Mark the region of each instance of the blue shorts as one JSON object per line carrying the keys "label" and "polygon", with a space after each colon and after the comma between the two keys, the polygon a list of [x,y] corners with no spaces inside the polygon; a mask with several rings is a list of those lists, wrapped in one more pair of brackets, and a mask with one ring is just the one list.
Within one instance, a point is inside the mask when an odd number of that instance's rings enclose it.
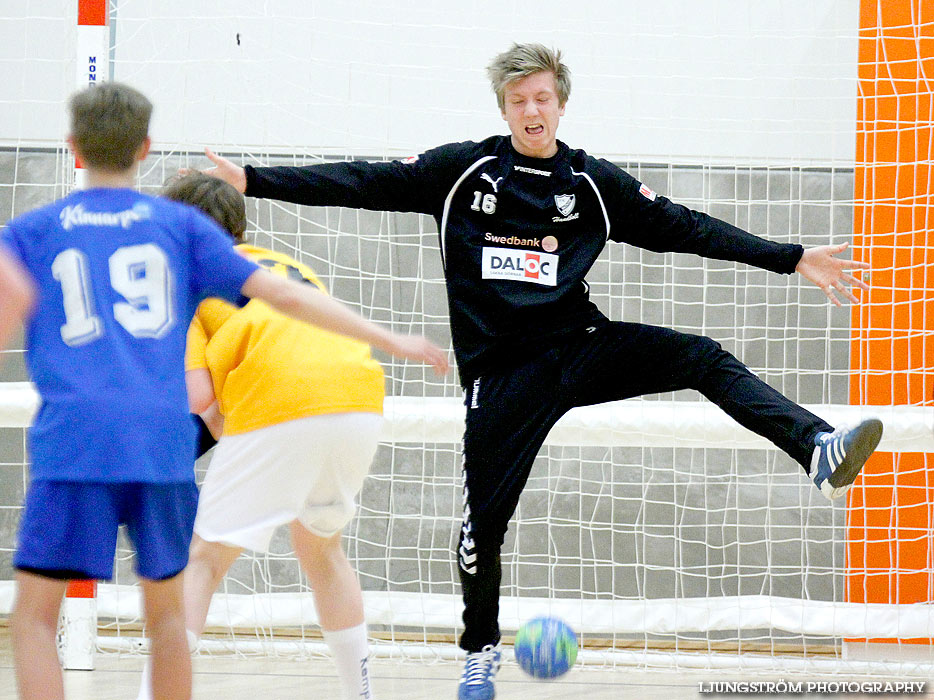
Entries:
{"label": "blue shorts", "polygon": [[136,572],[141,577],[154,580],[167,579],[180,573],[186,566],[197,506],[198,492],[194,482],[170,483],[124,483],[45,481],[34,481],[28,487],[13,567],[39,573],[68,571],[92,579],[112,579],[118,526],[126,524],[128,536],[136,551]]}

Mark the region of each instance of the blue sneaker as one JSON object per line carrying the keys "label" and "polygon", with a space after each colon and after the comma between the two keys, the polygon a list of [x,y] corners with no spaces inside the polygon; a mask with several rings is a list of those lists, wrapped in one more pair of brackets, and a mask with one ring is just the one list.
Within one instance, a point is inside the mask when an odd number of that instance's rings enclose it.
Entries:
{"label": "blue sneaker", "polygon": [[460,681],[458,693],[458,700],[493,700],[495,696],[494,678],[501,664],[501,645],[488,645],[478,652],[468,653],[465,668]]}
{"label": "blue sneaker", "polygon": [[811,473],[814,483],[825,497],[831,500],[839,498],[849,490],[867,459],[875,450],[882,436],[883,424],[877,419],[867,419],[853,428],[840,427],[832,433],[822,432],[815,439],[815,448],[811,463]]}

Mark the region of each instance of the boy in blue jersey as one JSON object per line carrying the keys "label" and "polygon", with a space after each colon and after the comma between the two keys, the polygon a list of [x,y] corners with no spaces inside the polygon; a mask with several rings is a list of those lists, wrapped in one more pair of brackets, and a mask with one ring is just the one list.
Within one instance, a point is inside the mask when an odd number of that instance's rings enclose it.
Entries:
{"label": "boy in blue jersey", "polygon": [[447,370],[445,354],[423,338],[395,335],[371,323],[311,287],[273,275],[235,253],[230,240],[215,223],[193,208],[133,191],[137,167],[149,151],[148,127],[152,106],[146,97],[126,85],[110,83],[81,92],[72,97],[70,145],[87,170],[89,188],[12,220],[0,235],[0,349],[21,321],[26,327],[27,367],[43,402],[29,435],[31,470],[15,558],[17,592],[11,622],[17,680],[21,698],[51,700],[64,697],[56,649],[56,629],[60,604],[69,578],[111,578],[118,525],[124,524],[135,549],[152,651],[153,697],[187,700],[191,692],[191,668],[182,607],[181,572],[186,564],[197,498],[191,459],[195,431],[189,417],[183,364],[187,327],[200,300],[213,295],[242,305],[245,297],[258,297],[285,314],[364,341],[391,354],[432,364],[439,373]]}

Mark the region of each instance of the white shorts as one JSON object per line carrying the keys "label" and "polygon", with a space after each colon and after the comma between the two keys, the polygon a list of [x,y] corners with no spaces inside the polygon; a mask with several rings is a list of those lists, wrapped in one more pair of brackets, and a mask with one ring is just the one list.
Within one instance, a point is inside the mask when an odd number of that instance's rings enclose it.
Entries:
{"label": "white shorts", "polygon": [[376,450],[382,423],[382,416],[370,413],[342,413],[310,416],[240,434],[222,437],[217,444],[201,489],[194,531],[201,539],[268,553],[274,530],[297,519],[312,533],[325,538],[336,534],[352,519],[356,508],[355,499],[361,488]]}

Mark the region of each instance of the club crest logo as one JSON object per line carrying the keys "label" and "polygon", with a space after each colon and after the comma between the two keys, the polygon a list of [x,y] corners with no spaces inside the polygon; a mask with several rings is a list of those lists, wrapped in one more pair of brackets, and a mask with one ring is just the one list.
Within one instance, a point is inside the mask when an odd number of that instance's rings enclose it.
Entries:
{"label": "club crest logo", "polygon": [[566,195],[555,195],[554,198],[556,206],[562,216],[567,217],[574,210],[576,199],[575,195],[571,194],[570,195],[564,194]]}

